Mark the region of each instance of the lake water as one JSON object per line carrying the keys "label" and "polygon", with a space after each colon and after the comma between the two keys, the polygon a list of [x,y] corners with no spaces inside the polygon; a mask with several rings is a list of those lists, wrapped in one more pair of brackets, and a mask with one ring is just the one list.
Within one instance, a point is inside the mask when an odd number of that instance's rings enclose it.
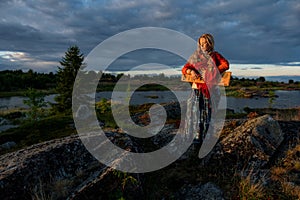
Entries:
{"label": "lake water", "polygon": [[[175,95],[171,92],[161,91],[148,91],[146,92],[135,92],[130,99],[130,104],[156,103],[160,103],[175,102],[177,99]],[[232,109],[236,112],[242,111],[244,107],[255,108],[265,108],[270,107],[269,98],[243,98],[227,97],[227,108]],[[274,99],[272,106],[274,108],[291,108],[300,107],[300,91],[287,91],[279,90],[274,92],[279,97]],[[14,96],[16,97],[12,97],[0,98],[0,110],[15,108],[27,108],[28,106],[24,105],[23,101],[25,97]],[[111,92],[102,92],[96,94],[96,101],[98,101],[102,98],[111,99]],[[182,91],[177,93],[178,99],[181,101],[186,99],[186,97],[190,95],[190,91]],[[116,98],[115,101],[122,101],[122,96],[126,93],[122,92],[116,92],[115,95]],[[50,95],[45,97],[45,101],[52,102],[53,104],[55,95]]]}
{"label": "lake water", "polygon": [[[23,103],[23,100],[27,99],[27,98],[19,96],[14,96],[12,97],[8,97],[0,98],[0,110],[10,109],[15,108],[28,108],[28,106]],[[55,94],[51,95],[49,95],[45,97],[45,101],[48,102],[55,102],[54,100]]]}
{"label": "lake water", "polygon": [[[242,111],[244,107],[255,108],[266,108],[270,107],[269,98],[241,98],[227,97],[227,107],[235,110],[236,111]],[[289,91],[277,90],[279,91],[275,91],[275,94],[279,97],[274,99],[272,104],[272,108],[291,108],[300,107],[300,91]]]}

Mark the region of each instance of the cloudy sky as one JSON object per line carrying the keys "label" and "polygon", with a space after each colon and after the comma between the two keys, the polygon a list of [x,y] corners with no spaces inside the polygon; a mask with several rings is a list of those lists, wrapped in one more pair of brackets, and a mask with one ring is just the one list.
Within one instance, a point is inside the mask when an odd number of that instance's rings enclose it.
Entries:
{"label": "cloudy sky", "polygon": [[[33,70],[41,72],[55,72],[64,53],[71,45],[78,45],[84,55],[88,55],[93,48],[106,39],[123,31],[143,27],[162,27],[181,32],[196,40],[203,33],[209,32],[214,35],[216,43],[215,49],[225,56],[231,63],[231,71],[239,76],[263,75],[267,76],[286,75],[300,75],[300,0],[255,0],[251,1],[231,0],[191,0],[187,1],[177,0],[70,0],[63,1],[52,0],[0,0],[0,70],[13,69]],[[125,70],[129,60],[140,56],[139,51],[130,55],[126,55],[115,64],[120,71]],[[155,53],[148,56],[144,51],[142,62],[154,61],[160,63],[163,53]],[[180,67],[184,62],[177,59],[171,59],[169,65]]]}

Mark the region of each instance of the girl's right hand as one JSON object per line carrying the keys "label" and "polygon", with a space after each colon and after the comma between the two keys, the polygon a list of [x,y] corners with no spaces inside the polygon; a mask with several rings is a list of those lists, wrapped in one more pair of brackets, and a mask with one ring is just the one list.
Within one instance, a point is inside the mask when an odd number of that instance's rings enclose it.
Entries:
{"label": "girl's right hand", "polygon": [[197,79],[198,78],[198,74],[194,71],[196,70],[191,70],[191,76],[193,79]]}

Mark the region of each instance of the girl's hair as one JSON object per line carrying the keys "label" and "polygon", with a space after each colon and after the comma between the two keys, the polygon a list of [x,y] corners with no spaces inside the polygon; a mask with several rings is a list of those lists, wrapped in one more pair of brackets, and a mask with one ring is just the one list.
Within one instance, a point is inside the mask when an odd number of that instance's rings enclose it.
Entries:
{"label": "girl's hair", "polygon": [[214,51],[214,39],[212,35],[207,33],[202,35],[201,35],[198,40],[198,44],[200,44],[200,39],[203,38],[205,39],[209,46],[209,50],[208,51],[209,53],[213,51]]}

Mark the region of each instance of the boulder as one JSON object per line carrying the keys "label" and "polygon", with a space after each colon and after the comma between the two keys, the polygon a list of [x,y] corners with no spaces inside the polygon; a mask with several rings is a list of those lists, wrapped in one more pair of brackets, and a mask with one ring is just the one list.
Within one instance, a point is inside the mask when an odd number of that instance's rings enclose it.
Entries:
{"label": "boulder", "polygon": [[[115,188],[120,188],[121,180],[113,174],[113,169],[100,163],[87,150],[77,135],[36,144],[21,150],[0,156],[0,199],[41,199],[45,198],[54,199],[77,199],[78,196],[84,197],[89,195],[89,188],[95,189],[95,185],[99,186],[97,190],[93,190],[93,194],[101,198],[105,199],[117,189]],[[129,151],[133,151],[133,145],[130,138],[125,133],[110,132],[106,135],[112,142]],[[140,175],[131,175],[139,182]],[[141,191],[138,186],[134,191]]]}
{"label": "boulder", "polygon": [[212,164],[225,165],[231,165],[239,171],[243,170],[246,171],[254,171],[263,168],[270,160],[283,140],[284,138],[284,134],[281,129],[279,123],[275,120],[269,115],[265,115],[247,121],[241,125],[236,128],[219,142],[215,147],[202,161],[202,165]]}

